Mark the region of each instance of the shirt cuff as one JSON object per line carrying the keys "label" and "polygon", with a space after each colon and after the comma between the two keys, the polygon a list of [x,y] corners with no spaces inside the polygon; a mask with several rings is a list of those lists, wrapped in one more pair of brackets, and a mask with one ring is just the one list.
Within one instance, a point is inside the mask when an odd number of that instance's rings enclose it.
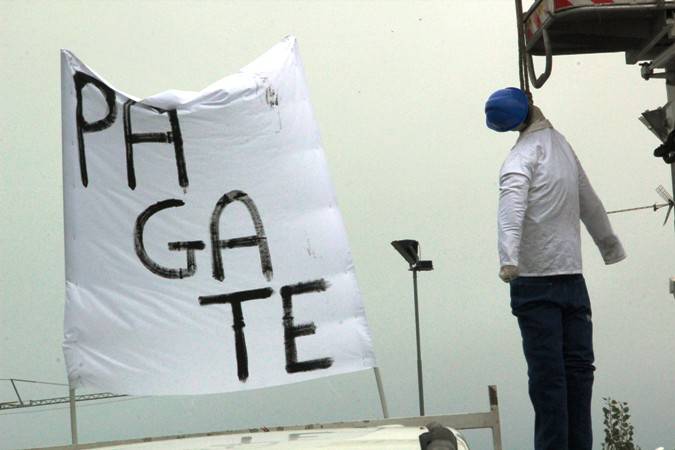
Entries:
{"label": "shirt cuff", "polygon": [[614,264],[623,260],[626,258],[626,254],[621,243],[616,235],[611,235],[596,242],[606,265]]}

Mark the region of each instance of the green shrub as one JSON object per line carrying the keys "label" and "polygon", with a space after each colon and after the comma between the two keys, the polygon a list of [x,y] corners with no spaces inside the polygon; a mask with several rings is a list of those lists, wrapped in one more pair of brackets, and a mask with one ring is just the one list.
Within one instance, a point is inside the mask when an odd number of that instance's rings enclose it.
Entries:
{"label": "green shrub", "polygon": [[603,399],[606,405],[603,408],[605,432],[605,440],[602,446],[602,450],[641,450],[639,446],[635,445],[633,441],[634,429],[630,422],[629,408],[627,402],[620,402],[608,397]]}

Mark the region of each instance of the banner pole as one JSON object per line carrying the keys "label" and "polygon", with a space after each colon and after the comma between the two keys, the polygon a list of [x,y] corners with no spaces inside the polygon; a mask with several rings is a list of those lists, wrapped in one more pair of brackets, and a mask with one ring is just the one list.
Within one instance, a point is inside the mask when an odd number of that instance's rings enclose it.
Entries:
{"label": "banner pole", "polygon": [[69,385],[69,393],[70,415],[71,436],[72,442],[72,447],[77,450],[78,447],[78,436],[77,427],[76,406],[75,389]]}
{"label": "banner pole", "polygon": [[385,419],[389,418],[389,413],[382,381],[380,372],[378,366],[373,368],[378,390],[383,416]]}

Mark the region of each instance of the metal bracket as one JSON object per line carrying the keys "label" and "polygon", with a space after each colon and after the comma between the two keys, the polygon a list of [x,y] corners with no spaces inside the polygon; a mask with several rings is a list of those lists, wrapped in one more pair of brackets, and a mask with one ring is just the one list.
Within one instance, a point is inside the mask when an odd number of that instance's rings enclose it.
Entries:
{"label": "metal bracket", "polygon": [[634,64],[646,58],[649,53],[664,37],[673,38],[675,34],[675,22],[671,19],[666,19],[666,25],[659,31],[640,49],[636,51],[630,51],[626,53],[626,64]]}
{"label": "metal bracket", "polygon": [[651,78],[667,78],[667,73],[664,72],[660,73],[655,73],[654,70],[658,68],[665,68],[668,64],[672,62],[675,57],[675,42],[649,63],[641,64],[641,74],[644,79],[648,80]]}
{"label": "metal bracket", "polygon": [[648,110],[642,113],[641,117],[638,119],[663,143],[666,141],[671,130],[669,125],[666,111],[667,111],[671,104],[669,102],[662,107],[657,108],[653,110]]}
{"label": "metal bracket", "polygon": [[[667,18],[662,29],[653,36],[645,46],[633,55],[626,54],[626,61],[630,64],[635,63],[641,60],[661,42],[663,38],[671,39],[675,38],[675,19]],[[663,51],[650,62],[641,64],[641,75],[646,80],[653,78],[668,78],[667,72],[654,73],[654,70],[658,68],[664,68],[672,61],[675,56],[675,43]]]}

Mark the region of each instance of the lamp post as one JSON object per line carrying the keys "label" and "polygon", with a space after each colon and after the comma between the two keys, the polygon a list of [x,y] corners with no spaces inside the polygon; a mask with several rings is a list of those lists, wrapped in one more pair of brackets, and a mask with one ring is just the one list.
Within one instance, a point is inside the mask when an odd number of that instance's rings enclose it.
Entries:
{"label": "lamp post", "polygon": [[409,269],[413,274],[413,284],[415,315],[416,339],[419,401],[420,416],[424,416],[424,400],[420,336],[418,296],[417,275],[417,271],[429,271],[433,270],[433,264],[431,260],[419,260],[419,243],[415,240],[407,239],[403,240],[392,241],[391,244],[409,264]]}

